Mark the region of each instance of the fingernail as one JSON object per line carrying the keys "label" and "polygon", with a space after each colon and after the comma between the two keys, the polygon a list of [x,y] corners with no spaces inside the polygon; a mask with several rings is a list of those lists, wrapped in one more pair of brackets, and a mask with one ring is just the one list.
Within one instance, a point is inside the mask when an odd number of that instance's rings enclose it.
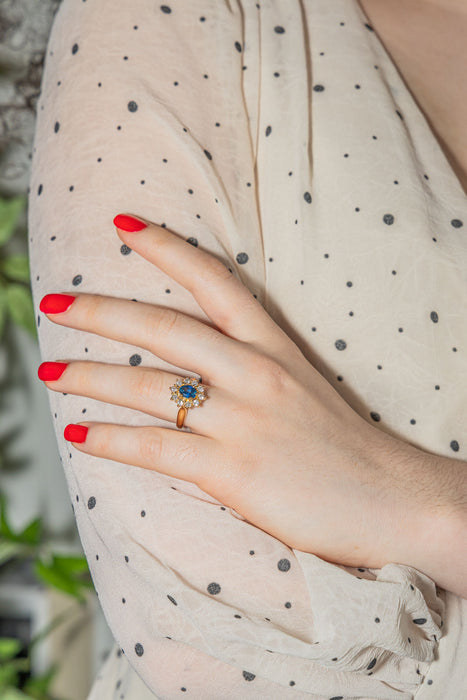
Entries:
{"label": "fingernail", "polygon": [[42,312],[51,314],[63,312],[68,309],[75,299],[75,296],[63,294],[47,294],[42,299],[39,307]]}
{"label": "fingernail", "polygon": [[51,381],[59,379],[68,365],[68,363],[56,362],[43,362],[38,369],[38,376],[40,380]]}
{"label": "fingernail", "polygon": [[65,427],[64,434],[65,439],[71,442],[80,443],[85,442],[87,435],[88,427],[74,424],[70,424]]}
{"label": "fingernail", "polygon": [[135,232],[143,229],[147,227],[147,224],[140,220],[130,216],[122,214],[118,214],[114,219],[113,222],[116,227],[125,231],[130,232]]}

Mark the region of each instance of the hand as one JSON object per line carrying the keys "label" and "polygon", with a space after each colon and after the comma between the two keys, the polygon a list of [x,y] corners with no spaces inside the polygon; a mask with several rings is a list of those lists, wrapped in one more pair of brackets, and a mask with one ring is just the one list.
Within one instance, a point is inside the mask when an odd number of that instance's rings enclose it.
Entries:
{"label": "hand", "polygon": [[[123,242],[186,288],[213,322],[213,326],[169,308],[98,295],[79,294],[64,313],[47,313],[47,294],[40,307],[53,322],[144,348],[178,367],[186,367],[200,376],[208,398],[198,406],[189,409],[185,421],[192,432],[149,426],[137,427],[91,422],[80,423],[83,442],[74,437],[73,447],[89,454],[160,472],[191,482],[289,546],[343,565],[381,567],[388,561],[391,537],[397,537],[396,529],[411,527],[408,504],[386,464],[388,456],[398,457],[402,443],[374,427],[356,413],[306,359],[297,346],[273,320],[245,286],[218,259],[164,228],[148,222],[144,229],[132,232],[116,229]],[[175,423],[178,408],[171,398],[170,388],[181,375],[151,368],[123,366],[87,361],[69,361],[59,379],[51,380],[47,370],[51,363],[42,363],[38,373],[50,390],[86,396],[135,409]]]}

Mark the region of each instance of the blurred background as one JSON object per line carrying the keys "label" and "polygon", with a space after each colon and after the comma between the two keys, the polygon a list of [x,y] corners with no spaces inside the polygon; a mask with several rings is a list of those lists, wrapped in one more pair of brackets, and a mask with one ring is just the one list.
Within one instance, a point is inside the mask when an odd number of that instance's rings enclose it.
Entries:
{"label": "blurred background", "polygon": [[0,0],[0,700],[85,700],[97,673],[112,647],[113,639],[98,602],[76,528],[73,511],[59,457],[49,406],[48,391],[36,375],[40,362],[30,284],[28,258],[27,203],[35,121],[46,48],[52,22],[61,0]]}

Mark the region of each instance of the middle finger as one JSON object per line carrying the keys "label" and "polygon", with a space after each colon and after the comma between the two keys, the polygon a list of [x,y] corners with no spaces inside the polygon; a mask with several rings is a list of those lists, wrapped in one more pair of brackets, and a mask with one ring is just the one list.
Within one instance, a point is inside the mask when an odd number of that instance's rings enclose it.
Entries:
{"label": "middle finger", "polygon": [[[56,362],[43,362],[38,369],[38,375],[48,388],[54,391],[80,395],[106,402],[131,408],[175,423],[179,407],[175,400],[171,399],[172,393],[171,388],[181,376],[170,372],[151,368],[122,366],[88,361],[62,361]],[[231,409],[227,395],[219,388],[202,384],[205,389],[206,399],[189,409],[184,423],[198,434],[212,437],[220,431],[219,421],[223,415],[229,415]],[[54,371],[63,373],[55,380],[45,378],[56,375]]]}
{"label": "middle finger", "polygon": [[[248,382],[248,374],[244,361],[251,352],[245,344],[229,337],[210,325],[174,309],[126,299],[87,294],[72,295],[64,294],[48,294],[40,301],[40,309],[55,323],[87,331],[146,349],[169,363],[196,373],[209,383],[228,389],[232,384],[233,376],[242,377]],[[73,295],[74,300],[64,312],[51,313],[51,304],[55,304],[57,296],[66,300]]]}

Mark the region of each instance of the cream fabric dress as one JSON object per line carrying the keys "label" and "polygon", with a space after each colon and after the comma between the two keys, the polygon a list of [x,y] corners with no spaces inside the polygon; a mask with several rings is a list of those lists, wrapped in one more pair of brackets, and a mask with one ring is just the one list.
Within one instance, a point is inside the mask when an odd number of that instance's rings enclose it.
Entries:
{"label": "cream fabric dress", "polygon": [[[313,364],[359,414],[388,433],[431,453],[467,461],[467,198],[429,126],[356,0],[169,0],[167,6],[142,0],[63,0],[55,17],[48,46],[37,118],[29,199],[31,273],[42,360],[76,359],[161,368],[191,376],[197,369],[175,367],[142,349],[50,322],[38,309],[42,296],[54,292],[94,293],[170,306],[203,320],[207,318],[188,291],[124,245],[116,234],[112,219],[118,212],[131,212],[168,227],[226,262]],[[96,679],[88,700],[194,699],[198,700],[374,699],[456,700],[466,693],[467,601],[438,588],[429,577],[409,566],[390,563],[380,569],[343,567],[288,547],[192,484],[163,474],[81,453],[63,439],[66,423],[88,421],[175,427],[173,422],[80,396],[49,391],[58,444],[80,535],[103,611],[117,643]]]}

